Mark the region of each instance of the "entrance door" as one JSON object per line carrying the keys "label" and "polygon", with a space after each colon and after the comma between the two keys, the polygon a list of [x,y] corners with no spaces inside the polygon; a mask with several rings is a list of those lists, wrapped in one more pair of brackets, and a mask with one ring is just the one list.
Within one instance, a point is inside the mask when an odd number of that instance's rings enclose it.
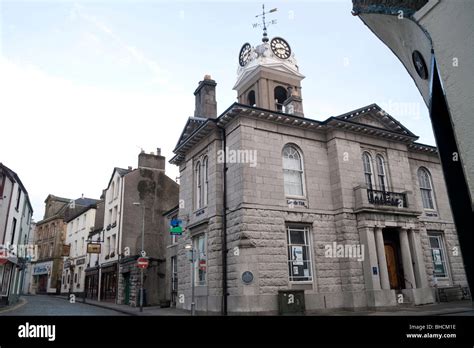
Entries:
{"label": "entrance door", "polygon": [[48,277],[47,275],[40,275],[38,281],[38,292],[43,293],[44,293],[47,291],[47,287]]}
{"label": "entrance door", "polygon": [[385,249],[385,253],[387,264],[389,278],[390,286],[391,289],[400,289],[400,284],[398,274],[399,274],[398,269],[398,265],[396,253],[395,248],[393,244],[385,244],[384,249]]}
{"label": "entrance door", "polygon": [[130,297],[130,273],[126,273],[122,276],[124,276],[124,303],[127,305],[129,305]]}

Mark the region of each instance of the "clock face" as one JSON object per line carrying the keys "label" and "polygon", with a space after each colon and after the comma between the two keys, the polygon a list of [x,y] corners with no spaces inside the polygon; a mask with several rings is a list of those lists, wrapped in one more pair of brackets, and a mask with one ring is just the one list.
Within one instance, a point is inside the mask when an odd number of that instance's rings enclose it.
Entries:
{"label": "clock face", "polygon": [[289,45],[284,39],[278,37],[274,37],[271,41],[270,45],[273,52],[278,58],[283,59],[287,59],[290,57],[291,53],[291,49]]}
{"label": "clock face", "polygon": [[251,46],[249,43],[245,43],[242,47],[239,54],[239,63],[242,67],[246,65],[249,59],[251,51]]}

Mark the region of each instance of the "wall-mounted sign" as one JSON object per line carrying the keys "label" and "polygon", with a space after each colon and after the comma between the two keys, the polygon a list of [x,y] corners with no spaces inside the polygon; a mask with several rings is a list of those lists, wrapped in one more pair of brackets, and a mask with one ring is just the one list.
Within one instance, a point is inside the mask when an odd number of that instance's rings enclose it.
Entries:
{"label": "wall-mounted sign", "polygon": [[101,252],[101,244],[99,243],[88,243],[87,246],[87,253],[96,254],[100,254]]}
{"label": "wall-mounted sign", "polygon": [[63,244],[62,249],[62,251],[61,256],[66,257],[70,255],[70,245],[67,245]]}
{"label": "wall-mounted sign", "polygon": [[50,270],[50,266],[46,265],[43,264],[43,265],[34,266],[33,271],[33,275],[48,274],[49,270]]}
{"label": "wall-mounted sign", "polygon": [[249,284],[253,281],[254,277],[252,272],[248,271],[244,271],[242,275],[242,280],[245,284]]}
{"label": "wall-mounted sign", "polygon": [[181,224],[182,224],[182,221],[176,218],[173,218],[170,223],[170,234],[175,235],[181,235],[183,231]]}
{"label": "wall-mounted sign", "polygon": [[85,258],[81,258],[83,259],[79,259],[76,261],[76,265],[80,265],[85,264],[85,260],[86,262]]}
{"label": "wall-mounted sign", "polygon": [[68,260],[69,261],[65,261],[64,264],[63,268],[65,269],[70,268],[71,264],[72,263]]}

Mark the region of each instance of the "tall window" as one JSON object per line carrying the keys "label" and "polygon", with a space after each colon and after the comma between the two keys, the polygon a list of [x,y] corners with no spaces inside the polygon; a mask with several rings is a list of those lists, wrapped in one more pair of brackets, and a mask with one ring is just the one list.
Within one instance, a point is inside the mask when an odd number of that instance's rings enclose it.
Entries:
{"label": "tall window", "polygon": [[387,190],[386,173],[385,168],[385,163],[384,159],[381,155],[377,155],[376,158],[377,166],[378,182],[380,189],[380,190],[385,191]]}
{"label": "tall window", "polygon": [[438,233],[432,233],[428,232],[429,239],[432,259],[434,271],[434,276],[437,278],[447,278],[448,276],[447,264],[446,255],[445,251],[443,238],[442,234]]}
{"label": "tall window", "polygon": [[111,243],[110,250],[111,248],[111,253],[115,253],[116,243],[116,234],[113,234],[111,237]]}
{"label": "tall window", "polygon": [[207,260],[206,235],[202,234],[197,236],[193,239],[193,247],[196,253],[195,257],[196,259],[194,263],[195,281],[195,285],[206,285],[207,273]]}
{"label": "tall window", "polygon": [[115,181],[112,181],[112,183],[110,191],[110,197],[109,202],[112,201],[115,196]]}
{"label": "tall window", "polygon": [[16,210],[18,211],[20,202],[21,194],[21,189],[22,188],[18,187],[17,196],[16,206]]}
{"label": "tall window", "polygon": [[195,189],[196,197],[196,209],[202,208],[201,207],[201,199],[202,195],[201,188],[202,188],[201,183],[201,165],[199,161],[198,163],[197,161],[195,170],[196,190]]}
{"label": "tall window", "polygon": [[120,187],[119,184],[119,180],[121,179],[117,178],[117,181],[115,187],[114,194],[114,198],[118,197],[119,187]]}
{"label": "tall window", "polygon": [[365,178],[365,182],[368,189],[373,189],[373,183],[372,178],[373,174],[372,165],[372,158],[368,152],[364,152],[362,156],[363,162],[364,172]]}
{"label": "tall window", "polygon": [[282,156],[283,158],[284,185],[285,189],[285,194],[291,196],[304,196],[303,177],[303,165],[301,156],[299,152],[295,146],[290,145],[286,145],[283,150]]}
{"label": "tall window", "polygon": [[15,244],[15,236],[17,223],[17,219],[15,218],[13,218],[12,225],[11,240],[10,244]]}
{"label": "tall window", "polygon": [[312,281],[312,269],[310,248],[309,235],[309,227],[294,227],[288,226],[287,229],[288,256],[289,276],[289,281]]}
{"label": "tall window", "polygon": [[204,157],[203,164],[203,206],[207,206],[208,202],[208,157]]}
{"label": "tall window", "polygon": [[422,167],[418,171],[418,177],[421,194],[422,202],[424,209],[434,210],[435,209],[433,193],[433,188],[431,179],[431,175],[427,169]]}

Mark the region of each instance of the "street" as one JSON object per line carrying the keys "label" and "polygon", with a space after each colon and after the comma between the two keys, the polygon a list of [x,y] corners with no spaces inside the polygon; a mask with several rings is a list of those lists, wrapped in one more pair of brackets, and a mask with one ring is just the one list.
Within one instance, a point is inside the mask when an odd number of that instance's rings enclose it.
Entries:
{"label": "street", "polygon": [[65,316],[69,315],[74,316],[88,315],[117,316],[121,316],[126,315],[119,312],[95,306],[81,303],[80,300],[75,303],[71,303],[64,299],[52,296],[42,295],[36,295],[34,296],[26,296],[22,297],[27,301],[27,303],[15,309],[2,312],[0,310],[0,316],[43,316],[52,315]]}

